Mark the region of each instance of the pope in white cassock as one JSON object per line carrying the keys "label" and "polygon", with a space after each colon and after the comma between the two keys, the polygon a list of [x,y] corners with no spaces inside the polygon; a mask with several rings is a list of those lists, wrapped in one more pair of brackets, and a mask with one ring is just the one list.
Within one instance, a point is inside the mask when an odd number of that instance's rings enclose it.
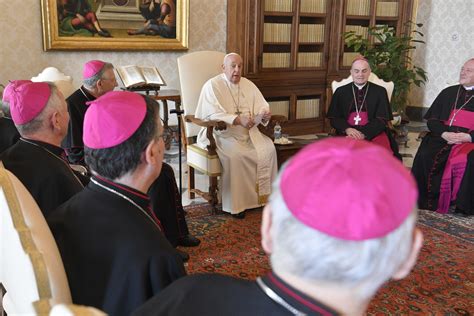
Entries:
{"label": "pope in white cassock", "polygon": [[[232,214],[238,218],[243,218],[245,210],[265,205],[271,190],[271,184],[277,175],[277,166],[276,151],[271,139],[261,133],[258,129],[258,124],[267,125],[271,116],[268,104],[259,90],[252,82],[241,76],[243,60],[237,53],[230,53],[224,57],[223,66],[223,73],[208,80],[203,86],[196,111],[195,117],[205,120],[219,120],[227,123],[227,129],[220,131],[213,130],[217,148],[217,153],[221,162],[223,170],[221,179],[222,205],[224,211]],[[201,147],[209,144],[206,134],[206,129],[202,128],[198,136],[197,142]]]}

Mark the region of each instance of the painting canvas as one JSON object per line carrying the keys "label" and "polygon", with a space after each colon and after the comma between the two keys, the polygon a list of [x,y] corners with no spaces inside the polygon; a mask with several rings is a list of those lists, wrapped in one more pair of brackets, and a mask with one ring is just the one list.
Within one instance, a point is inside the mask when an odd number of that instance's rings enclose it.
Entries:
{"label": "painting canvas", "polygon": [[188,45],[188,20],[189,0],[41,0],[44,50],[186,50]]}

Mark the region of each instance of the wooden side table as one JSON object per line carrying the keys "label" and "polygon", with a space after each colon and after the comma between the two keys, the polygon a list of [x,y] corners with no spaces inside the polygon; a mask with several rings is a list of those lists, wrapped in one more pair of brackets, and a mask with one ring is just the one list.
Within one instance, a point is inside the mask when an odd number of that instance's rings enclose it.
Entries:
{"label": "wooden side table", "polygon": [[170,127],[168,125],[169,113],[167,101],[171,101],[175,102],[175,105],[177,110],[181,110],[181,102],[180,91],[178,90],[159,90],[158,89],[157,94],[150,96],[153,97],[155,100],[163,102],[163,109],[164,115],[163,120],[164,128],[167,129]]}
{"label": "wooden side table", "polygon": [[[178,90],[164,89],[166,90],[158,90],[156,94],[149,96],[158,101],[161,101],[163,105],[163,127],[165,131],[173,132],[168,125],[169,115],[169,110],[167,102],[170,101],[175,102],[175,106],[177,110],[181,110],[181,102],[180,91]],[[169,149],[171,142],[171,138],[167,139],[165,144],[167,149]],[[185,130],[180,131],[183,133]],[[183,126],[183,124],[180,125]]]}
{"label": "wooden side table", "polygon": [[322,133],[316,135],[318,138],[310,139],[293,139],[289,138],[294,142],[291,144],[282,145],[278,144],[275,144],[276,151],[277,155],[277,159],[278,169],[284,164],[283,163],[294,155],[301,149],[305,146],[314,142],[325,138],[329,136],[329,135]]}
{"label": "wooden side table", "polygon": [[293,144],[289,144],[285,145],[275,144],[277,159],[278,169],[280,169],[284,162],[290,158],[294,155],[302,148],[307,144],[309,143],[305,142],[296,142],[296,140]]}

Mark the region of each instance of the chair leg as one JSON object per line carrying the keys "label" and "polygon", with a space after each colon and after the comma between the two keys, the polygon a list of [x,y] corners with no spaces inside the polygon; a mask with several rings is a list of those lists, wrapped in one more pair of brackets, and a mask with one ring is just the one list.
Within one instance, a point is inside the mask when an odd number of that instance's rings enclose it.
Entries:
{"label": "chair leg", "polygon": [[217,208],[218,200],[218,195],[217,197],[218,189],[218,180],[216,176],[212,176],[214,177],[209,177],[209,188],[210,202],[212,210],[212,214],[217,214],[218,212]]}
{"label": "chair leg", "polygon": [[189,199],[195,199],[195,191],[194,193],[195,185],[195,175],[194,168],[188,165],[188,195]]}

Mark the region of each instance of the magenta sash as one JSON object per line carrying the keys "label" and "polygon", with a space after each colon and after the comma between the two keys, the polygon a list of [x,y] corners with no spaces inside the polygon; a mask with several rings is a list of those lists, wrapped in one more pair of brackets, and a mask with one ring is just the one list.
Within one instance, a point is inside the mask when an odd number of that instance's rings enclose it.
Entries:
{"label": "magenta sash", "polygon": [[[448,212],[451,201],[455,201],[465,171],[467,160],[467,156],[474,148],[474,143],[454,144],[449,155],[443,174],[440,186],[440,194],[438,204],[437,212],[444,214]],[[453,125],[469,129],[471,132],[474,128],[474,112],[460,110],[454,118]],[[452,110],[449,120],[443,123],[448,126],[455,113],[456,112]]]}
{"label": "magenta sash", "polygon": [[[358,125],[355,124],[355,120],[353,119],[357,116],[357,112],[351,112],[348,117],[347,122],[350,126],[365,126],[369,121],[367,112],[359,112],[360,120]],[[392,152],[391,145],[390,147],[390,142],[386,133],[382,132],[375,137],[370,141],[374,143],[381,146]]]}

